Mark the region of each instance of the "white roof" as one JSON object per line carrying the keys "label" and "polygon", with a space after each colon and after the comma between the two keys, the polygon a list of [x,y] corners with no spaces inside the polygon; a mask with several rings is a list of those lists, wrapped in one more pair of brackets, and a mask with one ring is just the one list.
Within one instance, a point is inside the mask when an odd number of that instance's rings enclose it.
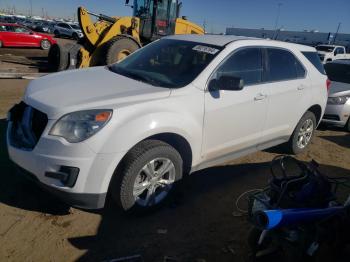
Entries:
{"label": "white roof", "polygon": [[190,34],[186,35],[174,35],[165,37],[165,38],[170,39],[174,39],[188,41],[199,42],[205,44],[220,46],[224,46],[230,43],[238,40],[242,40],[253,39],[257,40],[259,38],[253,38],[241,36],[225,35],[208,35],[210,34],[204,35],[193,34]]}
{"label": "white roof", "polygon": [[314,48],[309,46],[292,43],[290,43],[279,41],[267,39],[247,37],[243,36],[225,35],[206,35],[191,34],[187,35],[175,35],[164,37],[167,39],[173,39],[180,40],[197,42],[210,45],[214,45],[223,47],[233,42],[245,40],[255,41],[258,46],[259,44],[266,45],[270,45],[275,46],[274,45],[281,47],[281,46],[286,47],[295,48],[301,51],[311,51],[315,52]]}

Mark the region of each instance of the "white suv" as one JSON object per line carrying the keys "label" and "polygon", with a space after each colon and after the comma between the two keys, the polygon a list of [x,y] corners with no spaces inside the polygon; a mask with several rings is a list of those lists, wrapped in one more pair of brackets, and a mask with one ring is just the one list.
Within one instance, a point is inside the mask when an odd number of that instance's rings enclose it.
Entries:
{"label": "white suv", "polygon": [[293,44],[267,40],[228,36],[212,36],[184,35],[164,38],[146,46],[117,64],[55,74],[32,81],[27,89],[22,102],[9,111],[7,141],[10,158],[30,177],[36,180],[42,186],[72,205],[84,208],[99,208],[104,206],[106,196],[109,191],[113,199],[125,210],[146,209],[163,203],[174,189],[174,184],[186,174],[231,160],[238,157],[286,142],[291,153],[300,153],[309,145],[316,127],[322,118],[327,100],[328,80],[314,48]]}

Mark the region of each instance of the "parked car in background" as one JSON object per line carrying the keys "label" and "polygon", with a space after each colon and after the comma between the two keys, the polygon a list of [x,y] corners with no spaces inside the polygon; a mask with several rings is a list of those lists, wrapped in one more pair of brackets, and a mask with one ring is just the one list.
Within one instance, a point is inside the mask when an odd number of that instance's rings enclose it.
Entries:
{"label": "parked car in background", "polygon": [[61,23],[57,23],[54,28],[54,35],[57,37],[62,37],[60,36],[67,37],[77,40],[83,37],[83,34],[80,27],[77,24],[60,22]]}
{"label": "parked car in background", "polygon": [[350,60],[337,60],[339,61],[334,61],[325,65],[325,69],[329,77],[332,82],[326,109],[325,114],[323,118],[323,123],[337,126],[341,127],[345,127],[347,131],[350,131]]}
{"label": "parked car in background", "polygon": [[125,210],[152,208],[164,202],[173,190],[176,183],[186,174],[225,162],[250,153],[284,143],[289,151],[296,154],[305,151],[310,144],[315,130],[323,115],[327,100],[329,82],[315,49],[311,47],[269,40],[230,36],[202,35],[177,35],[163,38],[148,45],[116,64],[105,67],[98,67],[55,74],[32,81],[27,88],[22,102],[11,109],[8,116],[7,144],[10,158],[46,189],[71,204],[86,208],[102,208],[109,190],[113,199]]}
{"label": "parked car in background", "polygon": [[315,47],[319,55],[320,59],[322,63],[327,63],[336,60],[346,59],[350,59],[350,54],[348,54],[346,53],[346,49],[344,46],[332,45],[319,45]]}
{"label": "parked car in background", "polygon": [[43,21],[35,21],[28,27],[34,31],[38,32],[42,32],[47,33],[48,31],[48,27],[46,26],[45,25]]}
{"label": "parked car in background", "polygon": [[28,28],[17,24],[0,23],[0,48],[3,47],[38,47],[46,50],[50,49],[51,45],[55,44],[56,42],[51,36],[34,32]]}

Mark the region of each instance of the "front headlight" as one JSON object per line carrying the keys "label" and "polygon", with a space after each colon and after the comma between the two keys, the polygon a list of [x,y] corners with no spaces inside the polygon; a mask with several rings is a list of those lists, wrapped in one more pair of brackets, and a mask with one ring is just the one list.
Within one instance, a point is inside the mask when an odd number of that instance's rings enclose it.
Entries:
{"label": "front headlight", "polygon": [[81,142],[87,139],[95,134],[100,130],[108,123],[111,118],[113,110],[88,110],[86,111],[81,111],[70,113],[65,115],[56,122],[52,128],[49,133],[50,135],[57,136],[65,138],[68,142],[72,143],[76,143]]}
{"label": "front headlight", "polygon": [[328,98],[328,102],[327,103],[331,105],[342,105],[346,103],[350,98],[349,94],[348,96],[331,97]]}

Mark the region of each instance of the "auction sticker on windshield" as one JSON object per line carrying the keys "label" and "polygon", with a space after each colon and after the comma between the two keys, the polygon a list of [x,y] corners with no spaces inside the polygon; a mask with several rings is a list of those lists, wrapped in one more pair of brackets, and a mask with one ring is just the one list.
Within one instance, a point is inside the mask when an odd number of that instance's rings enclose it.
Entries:
{"label": "auction sticker on windshield", "polygon": [[193,50],[206,53],[214,55],[215,54],[218,52],[219,52],[219,50],[211,47],[199,45],[198,45],[194,47]]}

